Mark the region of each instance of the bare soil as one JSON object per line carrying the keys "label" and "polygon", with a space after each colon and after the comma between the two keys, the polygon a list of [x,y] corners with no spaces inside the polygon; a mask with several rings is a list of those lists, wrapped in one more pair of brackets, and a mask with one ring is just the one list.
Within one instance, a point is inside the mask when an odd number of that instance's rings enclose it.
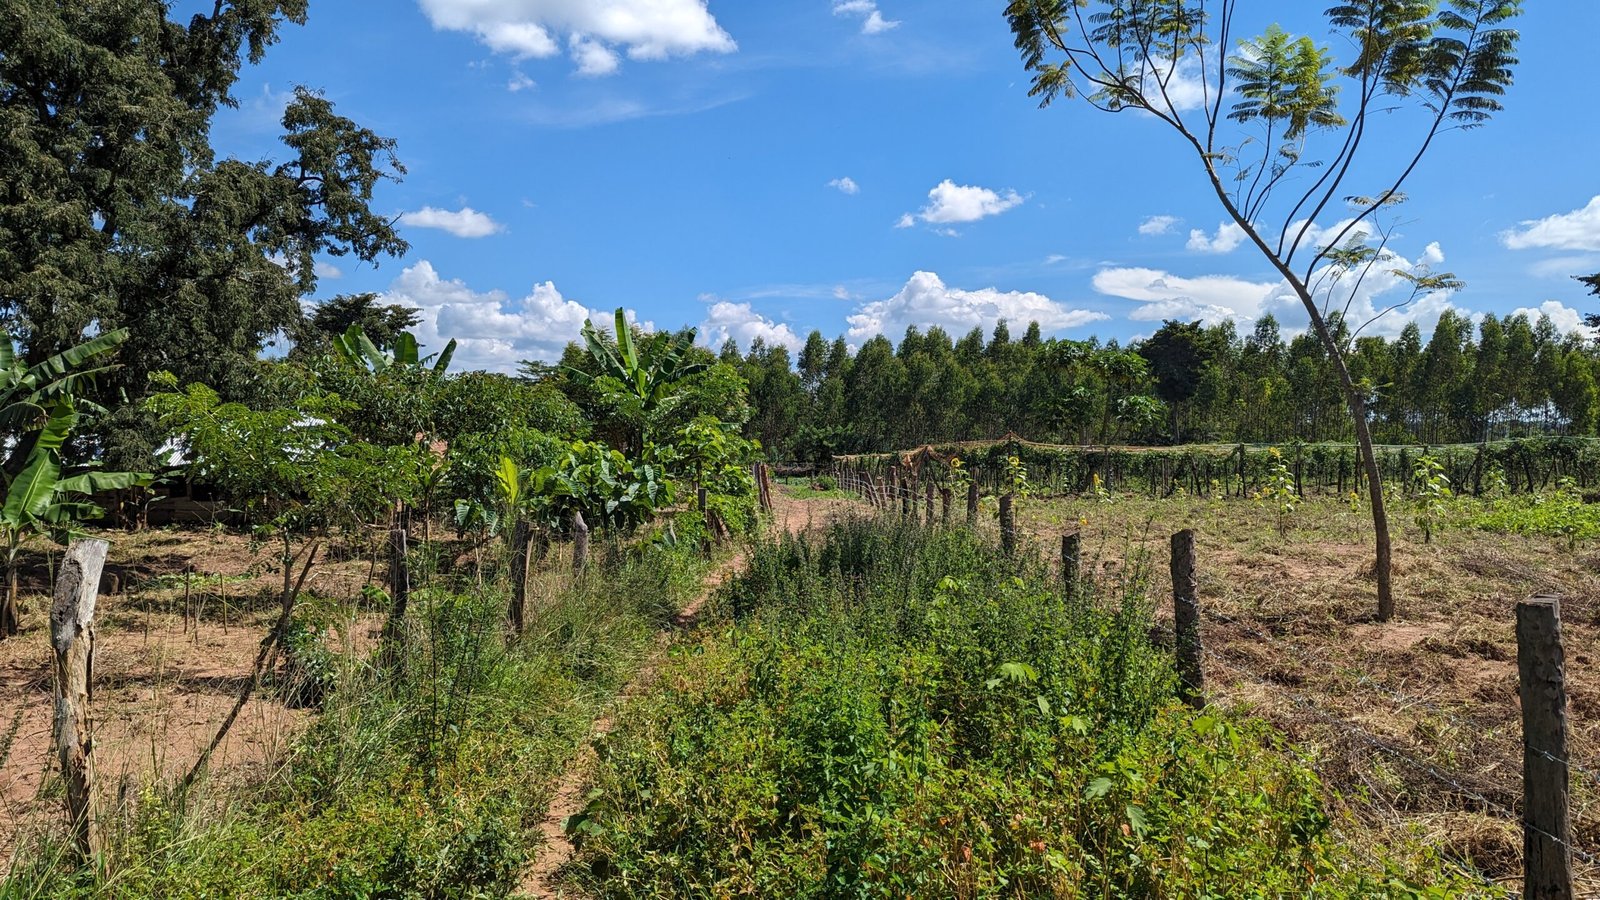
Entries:
{"label": "bare soil", "polygon": [[[113,813],[146,785],[181,778],[211,740],[250,675],[260,643],[277,615],[281,576],[275,568],[275,547],[255,547],[247,536],[210,530],[157,530],[138,533],[108,532],[101,535],[112,544],[96,616],[96,657],[92,691],[94,758],[102,808]],[[25,570],[21,585],[22,634],[0,643],[0,787],[0,873],[30,829],[57,827],[64,813],[52,744],[53,672],[47,620],[53,553],[41,545]],[[287,708],[269,687],[256,693],[213,758],[209,771],[214,779],[257,781],[268,774],[309,718],[306,711]],[[306,593],[355,607],[354,601],[373,568],[358,548],[343,547],[318,561],[307,581]],[[354,617],[336,639],[355,647],[367,645],[366,624]]]}

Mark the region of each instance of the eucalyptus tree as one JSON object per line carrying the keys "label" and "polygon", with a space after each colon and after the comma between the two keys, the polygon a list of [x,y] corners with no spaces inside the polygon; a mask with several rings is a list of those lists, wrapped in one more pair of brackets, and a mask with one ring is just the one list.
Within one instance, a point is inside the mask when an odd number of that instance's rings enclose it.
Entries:
{"label": "eucalyptus tree", "polygon": [[[1379,619],[1392,617],[1391,540],[1368,420],[1366,388],[1351,377],[1345,354],[1364,322],[1341,341],[1329,326],[1331,315],[1350,305],[1368,274],[1393,262],[1381,216],[1405,198],[1404,187],[1441,134],[1482,126],[1496,111],[1512,77],[1518,33],[1508,25],[1520,12],[1520,0],[1352,0],[1326,10],[1325,24],[1351,49],[1348,58],[1337,62],[1331,50],[1274,26],[1258,37],[1239,40],[1240,3],[1234,0],[1008,0],[1005,11],[1025,67],[1033,73],[1030,93],[1046,104],[1073,97],[1106,112],[1140,111],[1175,133],[1231,222],[1269,262],[1304,308],[1335,369],[1361,447],[1374,522]],[[1423,271],[1407,273],[1419,294],[1454,286],[1453,280]],[[1325,233],[1318,224],[1343,200],[1352,207]],[[1350,274],[1336,287],[1325,283],[1340,270]],[[1283,10],[1283,4],[1258,4],[1262,12]]]}
{"label": "eucalyptus tree", "polygon": [[[336,113],[331,102],[311,90],[295,89],[282,112],[282,147],[278,160],[229,158],[212,147],[212,123],[219,110],[239,105],[234,91],[244,65],[259,63],[286,25],[305,22],[308,0],[216,0],[203,6],[159,0],[9,0],[0,6],[0,325],[15,334],[30,365],[51,357],[99,332],[126,327],[139,353],[123,353],[120,369],[98,382],[91,398],[113,409],[96,424],[102,454],[124,462],[143,461],[159,438],[135,401],[147,394],[150,374],[165,370],[236,396],[248,388],[262,344],[301,320],[299,298],[315,290],[317,255],[352,255],[367,262],[407,249],[390,220],[369,208],[377,185],[404,174],[391,141]],[[173,7],[200,7],[191,16]]]}

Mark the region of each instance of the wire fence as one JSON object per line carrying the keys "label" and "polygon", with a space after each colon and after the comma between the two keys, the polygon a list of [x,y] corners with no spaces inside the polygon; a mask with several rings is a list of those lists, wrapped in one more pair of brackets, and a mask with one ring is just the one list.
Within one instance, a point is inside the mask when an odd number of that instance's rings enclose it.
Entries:
{"label": "wire fence", "polygon": [[[1520,787],[1486,784],[1479,778],[1415,756],[1345,717],[1328,712],[1322,704],[1261,673],[1249,669],[1207,647],[1201,655],[1211,667],[1280,697],[1300,714],[1340,737],[1397,763],[1458,797],[1474,804],[1477,811],[1516,826],[1566,849],[1574,859],[1589,867],[1600,867],[1600,849],[1592,850],[1529,823],[1520,808]],[[959,501],[945,498],[941,515],[921,506],[927,502],[925,493],[899,488],[893,483],[875,482],[847,473],[839,484],[884,515],[899,515],[913,521],[968,521],[968,511],[955,509]],[[1332,647],[1315,656],[1241,619],[1203,609],[1203,620],[1235,629],[1258,641],[1263,647],[1315,672],[1331,663]],[[1400,709],[1420,709],[1450,726],[1469,733],[1480,728],[1480,724],[1419,695],[1392,687],[1371,674],[1363,674],[1355,685],[1382,695]],[[1011,523],[993,523],[991,516],[980,509],[976,523],[987,531],[994,524],[1014,542],[1025,539],[1048,548],[1063,535],[1044,532]],[[1524,751],[1564,766],[1567,771],[1600,793],[1600,771],[1589,765],[1536,748],[1522,740]],[[1600,822],[1586,820],[1580,823],[1600,830]]]}

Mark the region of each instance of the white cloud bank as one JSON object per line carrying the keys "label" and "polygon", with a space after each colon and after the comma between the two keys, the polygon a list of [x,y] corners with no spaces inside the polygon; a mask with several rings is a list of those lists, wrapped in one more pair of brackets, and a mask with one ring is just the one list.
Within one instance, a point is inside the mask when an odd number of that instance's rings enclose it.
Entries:
{"label": "white cloud bank", "polygon": [[876,0],[833,0],[832,11],[835,16],[858,16],[862,18],[861,34],[870,35],[880,34],[891,30],[901,25],[900,21],[886,19],[878,8]]}
{"label": "white cloud bank", "polygon": [[841,177],[828,182],[828,187],[833,188],[846,195],[857,195],[860,191],[860,187],[851,177]]}
{"label": "white cloud bank", "polygon": [[450,211],[428,206],[416,211],[403,213],[400,218],[401,224],[412,227],[442,230],[460,238],[473,239],[488,237],[503,231],[503,227],[488,215],[466,206],[457,211]]}
{"label": "white cloud bank", "polygon": [[[1100,293],[1138,302],[1127,318],[1137,322],[1166,320],[1199,321],[1213,324],[1230,319],[1245,328],[1265,314],[1272,313],[1290,332],[1304,328],[1308,320],[1301,301],[1282,280],[1255,281],[1231,275],[1212,274],[1187,277],[1156,269],[1139,267],[1114,267],[1100,270],[1092,279],[1093,287]],[[1454,291],[1437,291],[1391,311],[1409,297],[1412,285],[1393,270],[1414,271],[1418,266],[1431,267],[1445,261],[1441,247],[1431,242],[1414,261],[1389,252],[1362,279],[1352,274],[1335,283],[1324,277],[1326,267],[1314,274],[1311,283],[1319,289],[1318,305],[1341,312],[1348,301],[1351,328],[1367,326],[1362,335],[1396,336],[1408,323],[1416,322],[1426,335],[1445,310],[1469,314],[1453,303]]]}
{"label": "white cloud bank", "polygon": [[1501,237],[1505,246],[1512,250],[1537,249],[1600,252],[1600,194],[1591,199],[1585,207],[1567,213],[1551,215],[1542,219],[1524,221],[1521,228],[1503,232]]}
{"label": "white cloud bank", "polygon": [[420,6],[436,29],[467,32],[494,51],[525,58],[548,58],[560,54],[563,35],[579,74],[593,76],[613,73],[621,66],[617,50],[622,47],[633,60],[656,60],[705,52],[729,53],[737,49],[736,41],[716,22],[703,0],[419,0]]}
{"label": "white cloud bank", "polygon": [[459,370],[481,369],[506,373],[514,372],[522,359],[558,360],[568,342],[579,338],[584,321],[592,317],[597,322],[610,322],[610,314],[565,298],[551,281],[537,284],[527,296],[515,300],[502,291],[476,292],[459,279],[443,279],[426,259],[404,270],[382,295],[381,302],[418,309],[421,319],[415,331],[426,352],[438,352],[451,338],[459,342],[454,365]]}
{"label": "white cloud bank", "polygon": [[767,346],[782,345],[797,354],[803,347],[804,343],[789,325],[777,322],[754,311],[750,303],[738,303],[716,299],[708,308],[707,317],[698,327],[699,340],[705,346],[716,350],[731,338],[741,349],[748,350],[755,339],[762,339]]}
{"label": "white cloud bank", "polygon": [[1582,313],[1558,301],[1549,300],[1534,308],[1518,308],[1511,315],[1524,315],[1535,322],[1542,316],[1548,316],[1562,334],[1575,332],[1585,337],[1595,337],[1595,330],[1585,325]]}
{"label": "white cloud bank", "polygon": [[919,222],[934,225],[947,225],[973,222],[1003,213],[1023,204],[1025,199],[1014,190],[999,192],[984,187],[957,185],[949,178],[930,190],[928,203],[920,212],[904,214],[897,223],[897,228],[911,228]]}
{"label": "white cloud bank", "polygon": [[880,334],[897,341],[909,325],[924,329],[937,324],[957,338],[977,326],[990,331],[1002,317],[1018,329],[1035,320],[1046,333],[1108,319],[1105,314],[1089,310],[1072,309],[1041,294],[1029,292],[1002,292],[995,288],[970,291],[948,287],[937,274],[920,271],[914,274],[896,295],[888,299],[861,304],[847,319],[847,337],[858,344]]}

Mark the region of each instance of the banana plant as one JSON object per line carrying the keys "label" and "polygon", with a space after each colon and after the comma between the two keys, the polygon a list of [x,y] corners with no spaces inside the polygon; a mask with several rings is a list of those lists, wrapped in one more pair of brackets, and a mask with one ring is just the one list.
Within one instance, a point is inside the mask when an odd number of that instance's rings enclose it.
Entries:
{"label": "banana plant", "polygon": [[640,448],[648,441],[648,425],[654,416],[668,401],[681,382],[707,369],[708,363],[688,359],[688,353],[693,345],[696,332],[692,328],[678,334],[661,332],[636,340],[626,320],[624,309],[615,310],[615,339],[608,339],[587,319],[582,332],[588,353],[598,369],[598,375],[570,367],[564,371],[574,383],[602,392],[614,391],[607,379],[620,384],[622,393],[634,403],[642,420],[639,430]]}
{"label": "banana plant", "polygon": [[420,347],[414,335],[403,331],[396,339],[391,353],[382,351],[369,338],[359,324],[352,324],[343,335],[334,337],[333,345],[338,356],[356,368],[364,369],[376,375],[395,370],[424,370],[435,377],[442,377],[448,369],[457,346],[456,340],[450,340],[438,355],[420,356]]}
{"label": "banana plant", "polygon": [[21,472],[6,483],[4,502],[0,507],[0,549],[4,554],[6,573],[6,592],[0,612],[0,638],[16,635],[19,629],[17,606],[18,584],[18,561],[22,546],[34,536],[47,535],[63,544],[70,538],[77,523],[104,515],[102,508],[85,498],[101,492],[150,485],[152,475],[94,470],[63,479],[60,450],[80,418],[73,396],[60,394],[48,410],[43,427],[30,436],[35,439]]}

